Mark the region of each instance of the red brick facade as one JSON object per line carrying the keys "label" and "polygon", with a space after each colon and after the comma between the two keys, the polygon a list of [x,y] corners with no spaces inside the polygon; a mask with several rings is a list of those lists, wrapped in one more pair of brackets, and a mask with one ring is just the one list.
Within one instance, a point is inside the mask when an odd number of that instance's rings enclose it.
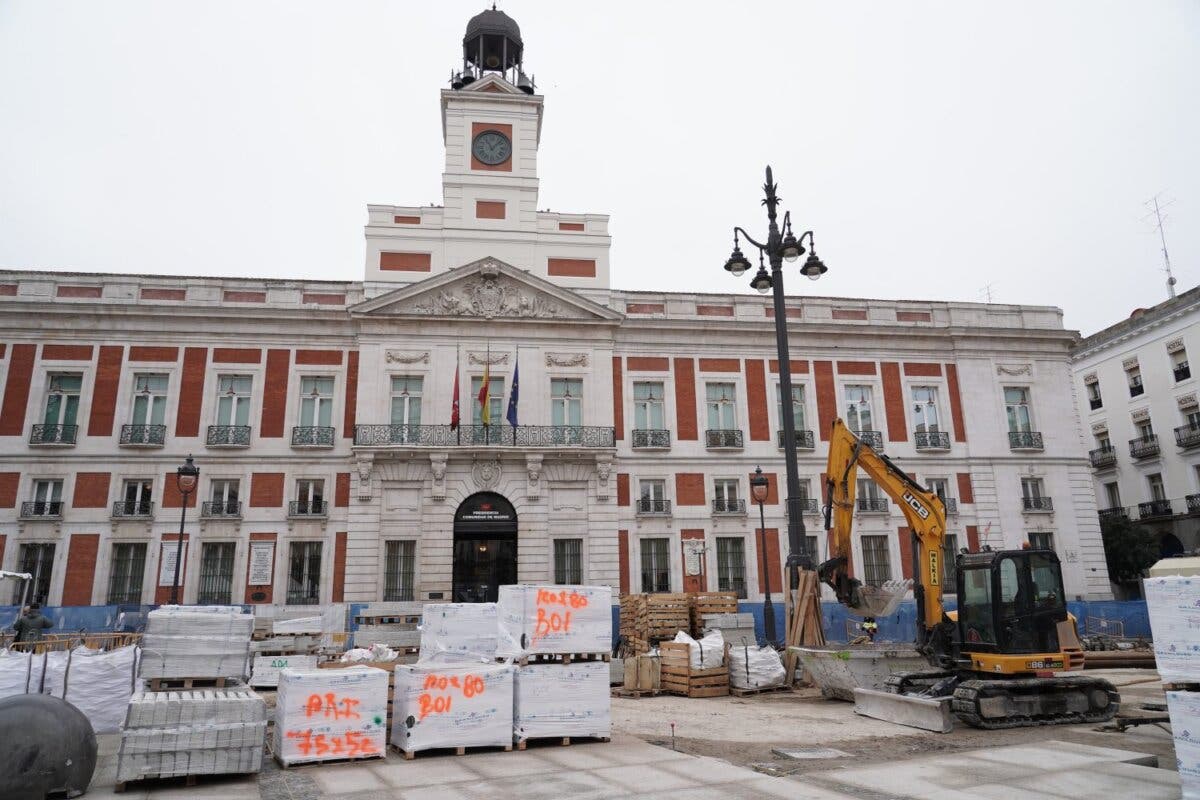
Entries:
{"label": "red brick facade", "polygon": [[100,536],[98,534],[71,534],[61,604],[67,606],[91,606]]}

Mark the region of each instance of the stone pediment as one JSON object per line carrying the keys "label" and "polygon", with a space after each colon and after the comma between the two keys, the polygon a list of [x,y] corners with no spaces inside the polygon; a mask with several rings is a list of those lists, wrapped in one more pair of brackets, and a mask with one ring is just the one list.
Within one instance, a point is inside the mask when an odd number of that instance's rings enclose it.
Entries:
{"label": "stone pediment", "polygon": [[350,312],[369,316],[468,317],[488,319],[507,318],[512,319],[618,321],[623,315],[568,290],[493,258],[485,258],[423,281],[387,293],[355,306]]}
{"label": "stone pediment", "polygon": [[519,95],[523,95],[523,92],[499,74],[490,72],[457,91],[464,92],[486,92]]}

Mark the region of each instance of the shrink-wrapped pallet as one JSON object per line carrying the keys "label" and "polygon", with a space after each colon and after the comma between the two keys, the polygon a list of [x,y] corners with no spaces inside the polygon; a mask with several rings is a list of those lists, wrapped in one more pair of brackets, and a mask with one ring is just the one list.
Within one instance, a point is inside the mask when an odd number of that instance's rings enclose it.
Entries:
{"label": "shrink-wrapped pallet", "polygon": [[395,668],[395,689],[392,744],[408,754],[430,749],[487,746],[511,746],[513,735],[513,666],[505,664],[487,663],[481,661],[474,663],[457,662],[445,664],[421,663],[413,665],[400,665]]}
{"label": "shrink-wrapped pallet", "polygon": [[450,653],[491,658],[497,654],[498,612],[497,603],[441,603],[425,605],[420,636],[420,649],[422,660],[440,653]]}
{"label": "shrink-wrapped pallet", "polygon": [[256,655],[253,659],[251,674],[249,684],[254,687],[266,688],[277,687],[280,673],[284,669],[317,669],[317,655],[274,655],[270,656]]}
{"label": "shrink-wrapped pallet", "polygon": [[762,689],[782,686],[785,681],[786,673],[779,654],[775,649],[769,646],[760,647],[748,645],[733,646],[729,653],[729,676],[731,686],[740,689]]}
{"label": "shrink-wrapped pallet", "polygon": [[611,732],[609,663],[601,661],[589,661],[569,664],[550,663],[521,666],[516,669],[514,687],[513,736],[518,742],[541,737],[585,737],[608,738]]}
{"label": "shrink-wrapped pallet", "polygon": [[354,666],[341,669],[282,670],[279,677],[273,745],[275,756],[285,766],[293,764],[381,756],[385,755],[387,732],[388,672],[370,667]]}
{"label": "shrink-wrapped pallet", "polygon": [[1159,675],[1164,682],[1200,682],[1200,577],[1164,576],[1148,578],[1143,581],[1149,618],[1152,630],[1155,659]]}
{"label": "shrink-wrapped pallet", "polygon": [[1178,773],[1181,782],[1183,800],[1200,800],[1200,692],[1179,691],[1166,693],[1166,697],[1172,732]]}
{"label": "shrink-wrapped pallet", "polygon": [[142,640],[141,675],[145,678],[208,678],[229,677],[246,678],[249,648],[254,624],[254,616],[243,612],[240,607],[193,607],[165,606],[149,613],[146,631]]}
{"label": "shrink-wrapped pallet", "polygon": [[496,655],[503,657],[520,657],[533,654],[575,653],[605,653],[612,649],[612,627],[611,588],[606,586],[560,586],[509,585],[500,587],[498,597],[499,635]]}

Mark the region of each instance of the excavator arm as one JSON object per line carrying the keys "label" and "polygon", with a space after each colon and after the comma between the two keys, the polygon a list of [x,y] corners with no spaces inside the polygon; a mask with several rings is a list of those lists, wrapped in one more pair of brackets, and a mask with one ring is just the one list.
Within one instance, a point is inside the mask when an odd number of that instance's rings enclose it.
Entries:
{"label": "excavator arm", "polygon": [[877,453],[860,439],[838,417],[832,425],[826,474],[826,527],[829,532],[830,558],[817,568],[821,579],[833,589],[839,601],[855,612],[869,618],[891,614],[906,589],[905,585],[889,590],[866,586],[849,574],[858,472],[860,467],[903,512],[914,540],[914,595],[917,601],[919,644],[924,644],[945,621],[943,606],[943,549],[945,538],[945,511],[941,498],[917,483],[885,456]]}

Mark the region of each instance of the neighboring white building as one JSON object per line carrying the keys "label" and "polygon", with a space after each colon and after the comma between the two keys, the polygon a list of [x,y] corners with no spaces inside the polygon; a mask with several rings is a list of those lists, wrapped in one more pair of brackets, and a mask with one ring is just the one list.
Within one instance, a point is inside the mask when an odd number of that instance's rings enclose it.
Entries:
{"label": "neighboring white building", "polygon": [[1123,516],[1139,522],[1156,534],[1164,557],[1200,547],[1200,403],[1198,387],[1189,363],[1189,353],[1200,352],[1200,288],[1194,288],[1152,308],[1136,310],[1129,318],[1079,341],[1073,355],[1076,388],[1101,516]]}
{"label": "neighboring white building", "polygon": [[[613,290],[609,281],[607,215],[537,212],[537,156],[544,100],[520,74],[520,31],[504,13],[487,11],[472,20],[463,44],[472,78],[441,92],[446,152],[443,207],[368,206],[365,281],[297,281],[3,271],[0,280],[0,567],[34,572],[37,597],[54,605],[162,602],[168,593],[181,512],[173,471],[190,452],[201,469],[199,490],[188,499],[183,600],[307,605],[335,601],[479,599],[505,581],[602,583],[623,591],[733,590],[761,600],[763,552],[777,599],[786,555],[779,406],[772,305],[759,296]],[[1072,395],[1070,349],[1074,338],[1055,307],[798,297],[788,300],[802,482],[812,497],[806,521],[819,558],[827,553],[818,513],[829,426],[838,414],[949,501],[951,547],[1044,545],[1059,552],[1071,597],[1110,597],[1090,471]],[[866,485],[860,491],[852,571],[871,582],[911,574],[911,547],[902,514]],[[759,464],[772,480],[764,536],[748,500],[748,478]],[[486,370],[492,387],[491,425],[484,427],[477,397]],[[518,426],[504,419],[519,367]],[[449,426],[457,371],[462,425]]]}

